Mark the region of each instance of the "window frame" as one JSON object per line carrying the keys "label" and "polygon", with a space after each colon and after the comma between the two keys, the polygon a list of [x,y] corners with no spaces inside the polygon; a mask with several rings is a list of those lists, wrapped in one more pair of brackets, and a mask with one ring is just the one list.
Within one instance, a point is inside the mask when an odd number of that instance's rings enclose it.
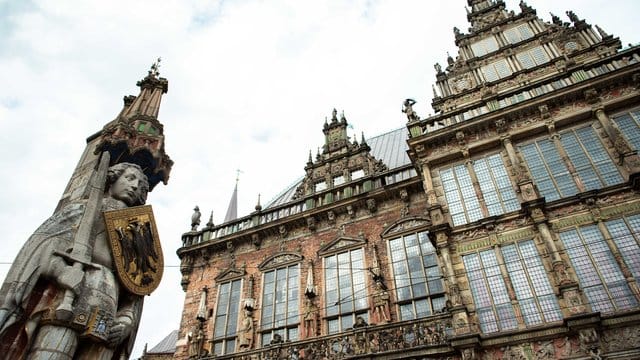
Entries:
{"label": "window frame", "polygon": [[[511,243],[505,243],[493,248],[477,250],[461,255],[481,332],[487,334],[499,332],[516,330],[521,327],[532,328],[545,325],[550,322],[561,322],[563,318],[559,302],[554,290],[552,281],[549,277],[549,272],[545,266],[540,252],[533,239],[522,239]],[[533,249],[533,256],[523,257],[522,248],[526,246]],[[509,288],[513,289],[514,303],[509,293]],[[525,278],[517,278],[519,271]],[[523,305],[534,304],[528,308]],[[510,250],[514,256],[508,254]]]}
{"label": "window frame", "polygon": [[[213,353],[217,355],[222,355],[231,354],[236,352],[238,329],[240,317],[242,292],[244,282],[242,278],[236,278],[224,281],[217,284],[216,304],[216,309],[213,318],[213,333],[211,343]],[[216,335],[218,330],[218,323],[221,309],[220,305],[224,303],[221,299],[222,287],[228,284],[229,288],[227,303],[224,316],[224,333],[221,335]],[[235,314],[235,319],[230,319],[230,310],[232,307],[233,294],[232,293],[234,284],[238,284],[238,295],[237,308]],[[221,344],[221,353],[216,353],[216,344]],[[230,334],[230,329],[233,329]]]}
{"label": "window frame", "polygon": [[[268,345],[273,338],[273,334],[278,334],[282,337],[283,341],[295,341],[299,340],[300,311],[301,289],[300,263],[291,263],[280,266],[267,269],[262,272],[261,306],[260,319],[260,327],[258,332],[260,336],[262,346]],[[278,279],[278,271],[285,270],[285,277],[286,285],[284,291],[284,314],[283,324],[277,324],[277,302],[276,295],[279,286]],[[290,315],[291,299],[289,295],[293,289],[297,290],[296,302],[294,311],[296,315]],[[266,303],[265,297],[269,294],[265,293],[267,285],[272,283],[273,295],[273,301],[270,305]],[[272,306],[271,317],[268,328],[265,324],[265,311],[268,306]],[[266,279],[269,273],[273,273],[273,281],[267,283]],[[292,280],[291,271],[294,267],[296,272],[295,280]],[[291,281],[295,281],[295,287],[290,287]],[[294,331],[296,334],[295,339],[290,337]]]}
{"label": "window frame", "polygon": [[[412,231],[401,233],[397,233],[385,238],[390,261],[389,266],[393,275],[396,303],[396,309],[398,321],[413,320],[435,315],[443,310],[446,303],[446,294],[445,290],[444,277],[441,270],[441,265],[435,249],[430,241],[426,230],[412,229]],[[415,278],[411,275],[410,264],[410,258],[407,252],[407,248],[406,239],[412,236],[415,238],[416,246],[419,255],[410,257],[420,260],[421,276]],[[427,314],[420,316],[418,309],[418,302],[426,303],[429,309]],[[424,284],[425,291],[424,294],[415,295],[414,290],[414,285]],[[401,257],[396,259],[394,255],[394,241],[400,244]],[[400,286],[398,280],[400,275],[407,276],[407,286]],[[400,293],[400,288],[409,288],[409,297],[405,298]],[[412,317],[405,318],[406,312],[403,312],[403,306],[407,309],[410,304]],[[433,262],[430,266],[425,266],[425,257],[430,256],[433,258]],[[400,264],[405,272],[401,274],[397,271],[396,264]],[[431,292],[430,283],[433,283],[434,288],[440,287],[440,291]],[[438,272],[437,278],[432,278],[429,272]],[[440,308],[436,308],[434,300],[441,301]],[[413,281],[415,279],[420,280],[421,277],[425,282]],[[423,240],[429,245],[423,246]],[[424,246],[427,248],[428,252],[425,252]],[[429,246],[434,250],[429,249]]]}
{"label": "window frame", "polygon": [[[593,311],[598,311],[604,314],[620,311],[632,310],[638,306],[638,301],[630,287],[619,263],[606,239],[612,235],[605,233],[595,224],[568,227],[559,232],[558,236],[577,276],[580,287]],[[604,227],[609,231],[607,224],[619,219],[613,219],[604,222]],[[578,236],[571,236],[573,232]],[[628,304],[623,303],[628,299]],[[589,238],[594,241],[588,242]]]}
{"label": "window frame", "polygon": [[[498,216],[520,210],[520,200],[514,188],[514,182],[503,159],[502,151],[501,151],[481,155],[460,163],[449,164],[437,169],[444,196],[453,225],[458,226],[468,224],[490,216]],[[474,181],[478,182],[480,194],[474,185]],[[508,183],[504,184],[502,179],[508,179]],[[471,163],[471,171],[466,163]]]}
{"label": "window frame", "polygon": [[[368,323],[369,319],[369,306],[367,277],[365,271],[366,267],[365,260],[365,248],[362,246],[343,249],[323,255],[322,257],[324,284],[324,325],[326,330],[326,334],[334,334],[342,332],[350,327],[345,325],[350,321],[352,326],[355,322],[357,317],[361,315]],[[339,256],[343,256],[348,253],[348,260],[344,263],[349,265],[348,274],[351,291],[345,295],[341,293],[341,283],[340,262]],[[335,258],[335,277],[337,281],[332,282],[329,275],[332,274],[331,269],[327,264],[330,258]],[[357,289],[355,286],[354,275],[358,276],[363,280]],[[360,252],[361,259],[354,261],[352,254],[356,252]],[[336,324],[337,330],[331,331],[332,324]],[[330,293],[335,291],[335,302]],[[357,268],[353,266],[361,263],[363,267]],[[338,308],[334,314],[332,308]],[[328,288],[334,284],[335,288]]]}
{"label": "window frame", "polygon": [[[593,126],[594,122],[565,129],[555,134],[530,140],[517,145],[518,150],[523,156],[524,163],[527,167],[531,176],[541,195],[549,201],[557,200],[575,195],[579,193],[614,186],[624,182],[623,171],[615,162],[600,136]],[[559,173],[550,169],[553,164],[560,164],[564,170]],[[544,174],[540,171],[532,171],[532,164],[541,164],[538,169],[544,169]],[[535,153],[527,153],[531,147],[535,147]],[[541,144],[545,144],[546,149],[542,150]],[[562,183],[557,179],[565,179]]]}

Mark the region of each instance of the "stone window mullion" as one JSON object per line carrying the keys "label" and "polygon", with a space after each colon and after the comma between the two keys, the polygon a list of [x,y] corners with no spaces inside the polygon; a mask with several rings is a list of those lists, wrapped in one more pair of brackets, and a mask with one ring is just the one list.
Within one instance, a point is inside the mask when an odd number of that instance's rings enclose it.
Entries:
{"label": "stone window mullion", "polygon": [[482,213],[482,217],[489,217],[489,211],[486,204],[478,179],[473,166],[473,161],[467,158],[465,162],[465,167],[466,167],[472,182],[475,193],[481,208]]}
{"label": "stone window mullion", "polygon": [[501,252],[496,245],[492,249],[495,254],[501,273],[504,282],[507,288],[507,290],[511,304],[513,307],[519,330],[525,328],[524,322],[519,304],[516,295],[513,284],[509,276],[502,253]]}
{"label": "stone window mullion", "polygon": [[602,221],[598,221],[597,225],[602,233],[610,251],[612,252],[614,258],[626,280],[629,286],[637,300],[640,301],[640,289],[637,280],[634,275],[630,267],[621,252],[617,245],[614,241],[614,236],[609,230],[606,224]]}
{"label": "stone window mullion", "polygon": [[557,133],[552,133],[551,138],[560,156],[568,170],[577,188],[578,188],[578,192],[584,192],[586,189],[584,184],[580,178],[577,172],[575,167],[571,161],[568,154],[565,150],[561,141],[561,135]]}

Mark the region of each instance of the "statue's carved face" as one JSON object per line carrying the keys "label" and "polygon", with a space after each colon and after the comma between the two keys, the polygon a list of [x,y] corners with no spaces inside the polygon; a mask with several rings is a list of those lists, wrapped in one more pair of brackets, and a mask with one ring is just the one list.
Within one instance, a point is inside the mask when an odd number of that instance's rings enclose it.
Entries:
{"label": "statue's carved face", "polygon": [[143,185],[142,183],[145,175],[137,169],[133,167],[129,167],[124,170],[120,176],[111,186],[109,190],[109,193],[112,198],[122,201],[129,206],[137,205],[142,195],[143,189]]}

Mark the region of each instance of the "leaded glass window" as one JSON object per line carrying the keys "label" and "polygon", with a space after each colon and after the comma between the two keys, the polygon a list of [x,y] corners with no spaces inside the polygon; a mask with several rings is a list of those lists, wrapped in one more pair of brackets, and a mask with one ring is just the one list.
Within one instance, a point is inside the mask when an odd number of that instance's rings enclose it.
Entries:
{"label": "leaded glass window", "polygon": [[[617,263],[602,234],[596,225],[589,225],[565,231],[560,233],[560,237],[579,280],[582,289],[592,307],[593,311],[599,311],[604,313],[627,309],[637,306],[637,302],[630,289]],[[607,226],[611,226],[615,231],[622,232],[621,223],[617,222],[606,222]]]}
{"label": "leaded glass window", "polygon": [[506,59],[500,59],[482,67],[481,69],[486,81],[489,82],[495,81],[502,78],[506,77],[512,74],[512,71]]}
{"label": "leaded glass window", "polygon": [[263,278],[262,310],[261,317],[262,345],[268,345],[275,333],[279,334],[283,340],[287,340],[294,341],[298,339],[299,307],[299,266],[298,264],[276,269],[264,273]]}
{"label": "leaded glass window", "polygon": [[636,279],[640,279],[640,249],[639,245],[640,241],[640,215],[633,215],[635,216],[630,216],[625,219],[620,219],[609,221],[605,223],[612,238],[623,258],[628,268]]}
{"label": "leaded glass window", "polygon": [[516,54],[516,57],[519,63],[525,68],[530,68],[549,62],[550,58],[542,46],[537,46],[530,49]]}
{"label": "leaded glass window", "polygon": [[499,154],[495,154],[487,157],[478,159],[474,161],[473,167],[481,189],[484,201],[490,216],[499,215],[508,212],[518,210],[520,205],[504,165]]}
{"label": "leaded glass window", "polygon": [[498,50],[498,43],[495,37],[492,35],[479,41],[471,44],[471,48],[475,56],[482,56],[491,52]]}
{"label": "leaded glass window", "polygon": [[219,355],[233,353],[235,350],[236,336],[241,289],[241,280],[234,280],[234,281],[223,283],[218,286],[218,291],[216,313],[214,323],[214,327],[213,350],[214,354]]}
{"label": "leaded glass window", "polygon": [[[491,249],[463,256],[463,260],[482,332],[487,333],[516,329],[518,325],[513,306],[509,297],[505,280],[508,276],[515,293],[515,297],[520,308],[525,326],[534,326],[562,320],[562,316],[558,302],[533,240],[528,240],[504,246],[500,249]],[[505,267],[505,271],[500,269],[497,251],[501,252]]]}
{"label": "leaded glass window", "polygon": [[563,133],[561,139],[562,144],[585,187],[587,191],[601,188],[619,183],[623,181],[622,177],[592,127],[584,127],[578,129]]}
{"label": "leaded glass window", "polygon": [[506,39],[508,43],[514,44],[527,39],[533,37],[533,33],[530,28],[528,24],[522,24],[515,26],[505,30],[504,33]]}
{"label": "leaded glass window", "polygon": [[367,313],[368,305],[366,288],[365,283],[365,277],[364,254],[363,249],[356,249],[324,257],[325,293],[325,303],[328,333],[331,334],[343,331],[352,327],[358,315],[368,322],[368,317]]}
{"label": "leaded glass window", "polygon": [[471,175],[467,166],[462,164],[440,170],[440,176],[452,221],[455,226],[478,220],[486,216],[498,215],[519,209],[519,203],[500,154],[494,154],[486,157],[475,159],[472,169],[478,180],[484,203],[487,209],[485,214],[474,188]]}
{"label": "leaded glass window", "polygon": [[529,240],[505,246],[501,249],[507,271],[514,289],[524,321],[527,326],[542,324],[561,320],[562,316],[557,299],[554,293],[545,269],[539,256],[533,240]]}
{"label": "leaded glass window", "polygon": [[636,110],[637,111],[631,111],[615,117],[613,120],[620,130],[623,135],[636,150],[640,150],[640,111]]}
{"label": "leaded glass window", "polygon": [[445,306],[444,290],[442,276],[437,261],[435,249],[428,238],[427,232],[418,232],[390,240],[389,244],[396,290],[396,296],[399,309],[399,320],[417,319],[431,315],[442,310]]}
{"label": "leaded glass window", "polygon": [[519,147],[539,190],[540,194],[550,201],[576,194],[578,190],[568,169],[557,150],[553,141],[549,139],[544,139]]}
{"label": "leaded glass window", "polygon": [[[588,126],[563,132],[560,138],[560,142],[568,157],[575,174],[570,172],[568,164],[564,162],[553,140],[543,139],[519,147],[542,196],[550,201],[573,195],[581,191],[587,191],[617,184],[624,180],[592,127]],[[576,175],[580,180],[580,184],[576,183],[574,179]]]}
{"label": "leaded glass window", "polygon": [[449,209],[454,225],[459,225],[478,220],[483,217],[479,202],[476,195],[471,178],[465,165],[460,164],[448,169],[444,169],[440,171],[440,176],[443,186]]}
{"label": "leaded glass window", "polygon": [[480,327],[483,333],[490,333],[500,331],[516,329],[517,327],[514,310],[509,298],[505,282],[500,270],[496,256],[493,250],[488,250],[463,256],[463,259],[475,305]]}

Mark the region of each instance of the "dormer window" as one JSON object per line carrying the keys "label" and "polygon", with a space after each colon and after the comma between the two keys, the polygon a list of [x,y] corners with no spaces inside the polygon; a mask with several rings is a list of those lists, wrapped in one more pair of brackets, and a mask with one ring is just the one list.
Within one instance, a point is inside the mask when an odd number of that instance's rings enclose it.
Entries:
{"label": "dormer window", "polygon": [[363,169],[359,169],[351,172],[351,180],[356,180],[360,178],[364,177],[364,173]]}
{"label": "dormer window", "polygon": [[509,28],[504,31],[504,35],[506,39],[510,44],[514,44],[527,39],[533,37],[533,33],[530,28],[528,24],[522,24],[517,26]]}
{"label": "dormer window", "polygon": [[518,61],[523,67],[527,69],[546,63],[550,61],[549,57],[542,46],[537,46],[528,50],[515,54]]}
{"label": "dormer window", "polygon": [[499,60],[491,63],[482,67],[481,69],[486,81],[488,82],[492,82],[505,77],[509,76],[512,72],[510,67],[505,58]]}
{"label": "dormer window", "polygon": [[319,182],[315,183],[315,192],[320,192],[327,189],[327,183],[324,181]]}
{"label": "dormer window", "polygon": [[471,48],[475,56],[482,56],[491,52],[498,50],[499,47],[496,38],[492,35],[479,41],[471,44]]}
{"label": "dormer window", "polygon": [[338,186],[344,183],[345,183],[345,179],[343,175],[338,175],[340,176],[335,176],[333,179],[333,186]]}

